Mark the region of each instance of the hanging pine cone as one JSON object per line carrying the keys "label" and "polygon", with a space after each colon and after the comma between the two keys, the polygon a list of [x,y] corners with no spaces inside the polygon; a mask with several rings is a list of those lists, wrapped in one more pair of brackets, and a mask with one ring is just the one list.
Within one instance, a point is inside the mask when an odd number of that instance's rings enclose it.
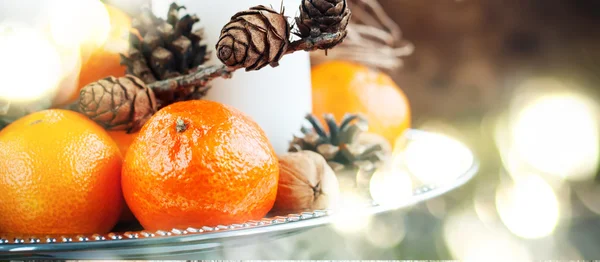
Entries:
{"label": "hanging pine cone", "polygon": [[279,61],[286,51],[289,44],[290,32],[290,26],[285,16],[270,8],[261,5],[253,7],[246,11],[240,12],[234,15],[221,31],[221,35],[216,47],[218,58],[226,65],[233,68],[245,68],[247,71],[258,70],[268,65],[273,67],[277,67]]}
{"label": "hanging pine cone", "polygon": [[[179,11],[185,7],[172,3],[168,12],[167,19],[158,18],[148,9],[144,9],[138,16],[133,18],[132,25],[140,35],[132,33],[130,37],[130,49],[127,56],[122,56],[122,63],[127,66],[127,73],[137,77],[147,84],[191,73],[208,60],[209,54],[206,46],[202,41],[204,37],[203,28],[192,31],[193,27],[199,20],[198,16],[187,14],[180,18]],[[186,90],[176,93],[170,92],[156,93],[157,98],[162,102],[161,106],[180,100],[184,100],[194,95],[196,91],[201,90],[205,93],[206,89],[198,86],[193,86]]]}
{"label": "hanging pine cone", "polygon": [[296,18],[296,22],[299,31],[297,35],[303,38],[312,37],[316,37],[324,33],[345,32],[346,27],[348,24],[351,16],[351,12],[347,4],[347,0],[302,0],[300,7],[300,16]]}
{"label": "hanging pine cone", "polygon": [[[301,128],[305,137],[294,137],[288,152],[298,152],[304,150],[308,150],[316,152],[322,155],[328,162],[331,167],[336,171],[346,168],[359,168],[369,171],[379,166],[383,161],[388,153],[390,146],[381,142],[386,140],[371,139],[373,138],[361,139],[360,136],[367,133],[363,133],[367,126],[367,120],[356,114],[346,114],[338,126],[332,114],[327,114],[324,116],[329,132],[327,132],[316,117],[310,114],[305,117],[311,124],[313,128]],[[369,134],[369,136],[374,136],[374,134]]]}
{"label": "hanging pine cone", "polygon": [[147,119],[157,111],[157,105],[153,91],[146,86],[141,80],[134,76],[128,75],[124,77],[116,78],[111,76],[85,86],[81,91],[78,106],[78,111],[84,114],[97,123],[109,130],[126,130],[129,132],[135,132],[145,123]]}

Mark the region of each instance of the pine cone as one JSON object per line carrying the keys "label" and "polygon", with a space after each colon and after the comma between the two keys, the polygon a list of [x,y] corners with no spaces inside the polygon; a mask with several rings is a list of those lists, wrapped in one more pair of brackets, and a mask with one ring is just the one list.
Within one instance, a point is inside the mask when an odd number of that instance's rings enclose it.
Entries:
{"label": "pine cone", "polygon": [[[132,25],[140,34],[132,33],[130,37],[130,49],[127,56],[122,56],[122,63],[127,66],[127,73],[137,77],[146,84],[150,84],[160,80],[168,79],[195,71],[197,67],[204,64],[209,58],[209,53],[206,45],[202,43],[204,36],[203,28],[192,31],[193,27],[199,20],[198,16],[186,14],[179,19],[179,10],[186,8],[172,2],[166,20],[157,17],[148,9],[144,9],[138,16],[133,18]],[[164,103],[168,104],[183,99],[200,87],[194,86],[182,94],[164,93],[156,93],[157,98]]]}
{"label": "pine cone", "polygon": [[302,128],[305,137],[294,137],[288,152],[298,152],[304,150],[308,150],[316,152],[322,155],[328,162],[331,167],[336,171],[346,168],[360,168],[367,171],[373,170],[381,164],[386,157],[388,145],[383,144],[379,141],[373,143],[374,139],[360,139],[360,135],[368,133],[363,133],[367,125],[366,119],[356,114],[346,114],[338,126],[332,114],[326,114],[324,118],[328,128],[329,132],[320,124],[318,119],[314,116],[309,114],[305,117],[312,124],[312,129]]}
{"label": "pine cone", "polygon": [[157,111],[157,105],[153,91],[146,86],[142,81],[134,76],[128,75],[124,77],[116,78],[111,76],[85,86],[81,91],[79,101],[79,111],[105,128],[112,130],[126,130],[129,132],[135,132],[145,123],[147,119]]}
{"label": "pine cone", "polygon": [[351,17],[351,13],[346,0],[302,0],[300,7],[300,16],[296,18],[296,22],[299,31],[297,35],[303,38],[312,37],[316,37],[324,33],[346,32],[345,31]]}
{"label": "pine cone", "polygon": [[268,65],[273,67],[277,67],[279,61],[286,51],[289,44],[290,32],[290,27],[286,17],[270,8],[260,5],[235,14],[222,30],[220,38],[216,46],[218,57],[225,65],[234,68],[245,68],[247,71],[258,70]]}

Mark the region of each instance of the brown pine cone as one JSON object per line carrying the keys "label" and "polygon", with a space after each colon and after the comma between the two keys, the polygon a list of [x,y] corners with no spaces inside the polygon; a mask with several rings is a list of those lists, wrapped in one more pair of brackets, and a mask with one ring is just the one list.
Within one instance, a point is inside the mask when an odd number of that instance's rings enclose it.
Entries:
{"label": "brown pine cone", "polygon": [[268,65],[274,67],[278,67],[278,62],[285,53],[289,44],[290,32],[290,26],[285,16],[270,8],[260,5],[238,13],[234,15],[221,31],[221,35],[216,47],[218,58],[226,65],[233,68],[245,68],[246,71],[258,70]]}
{"label": "brown pine cone", "polygon": [[[127,68],[127,73],[140,79],[147,85],[176,77],[193,73],[208,60],[210,54],[204,41],[204,28],[194,28],[200,20],[195,14],[182,15],[180,11],[186,7],[172,3],[167,14],[167,19],[156,17],[149,8],[142,8],[137,16],[132,18],[132,26],[135,30],[130,34],[130,47],[127,55],[122,55],[122,62]],[[161,93],[154,90],[160,108],[177,101],[188,99],[188,95],[192,93],[196,97],[200,98],[204,96],[208,87],[200,85],[191,85],[186,88],[172,92]]]}
{"label": "brown pine cone", "polygon": [[316,37],[324,33],[345,32],[346,27],[348,24],[351,16],[351,12],[349,8],[346,0],[302,0],[300,7],[300,16],[296,18],[296,22],[299,31],[297,35],[303,38],[312,37]]}
{"label": "brown pine cone", "polygon": [[146,121],[151,116],[157,111],[157,103],[153,91],[149,88],[138,78],[132,75],[128,75],[124,77],[116,78],[111,76],[85,86],[80,92],[79,105],[79,111],[87,116],[91,119],[105,128],[111,130],[126,130],[131,133],[137,131]]}
{"label": "brown pine cone", "polygon": [[132,19],[132,26],[139,34],[134,33],[130,34],[130,48],[128,56],[123,56],[123,64],[127,66],[127,73],[134,75],[142,80],[147,84],[189,73],[208,60],[207,46],[203,43],[204,33],[202,28],[192,29],[200,19],[194,14],[187,14],[180,17],[180,10],[186,7],[172,3],[167,14],[167,20],[156,17],[149,8],[144,8],[140,14]]}
{"label": "brown pine cone", "polygon": [[316,152],[322,155],[328,162],[334,171],[339,171],[345,168],[359,168],[366,171],[372,171],[376,168],[382,165],[391,153],[391,145],[388,145],[386,140],[377,135],[364,132],[368,125],[367,120],[362,116],[358,114],[346,114],[338,125],[332,114],[325,114],[323,117],[327,126],[327,130],[314,115],[308,114],[306,117],[312,128],[302,128],[303,137],[295,137],[290,145],[289,152],[297,152],[305,150]]}

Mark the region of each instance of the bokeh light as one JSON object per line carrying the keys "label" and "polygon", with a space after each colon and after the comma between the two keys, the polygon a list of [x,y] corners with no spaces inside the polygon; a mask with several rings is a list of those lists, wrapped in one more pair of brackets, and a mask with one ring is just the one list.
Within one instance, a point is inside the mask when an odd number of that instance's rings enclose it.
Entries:
{"label": "bokeh light", "polygon": [[506,183],[502,183],[496,191],[496,205],[497,211],[501,219],[508,229],[514,234],[523,238],[535,239],[550,235],[554,230],[557,225],[559,216],[559,208],[557,198],[552,188],[540,177],[536,175],[528,175],[521,177],[510,184]]}
{"label": "bokeh light", "polygon": [[499,217],[497,211],[495,207],[495,195],[496,185],[498,181],[486,181],[488,180],[477,183],[475,191],[473,197],[473,207],[475,212],[478,217],[484,224],[488,225],[492,225],[499,222]]}
{"label": "bokeh light", "polygon": [[454,139],[444,135],[435,133],[423,138],[409,142],[401,152],[397,152],[410,173],[423,183],[433,185],[441,185],[456,180],[456,178],[464,174],[473,164],[474,158],[470,150],[460,142]]}
{"label": "bokeh light", "polygon": [[447,211],[447,206],[446,202],[443,198],[440,197],[429,200],[425,204],[429,212],[434,216],[440,219],[444,219],[445,216]]}
{"label": "bokeh light", "polygon": [[[103,48],[109,52],[116,53],[126,53],[129,48],[129,42],[131,31],[132,24],[131,18],[127,16],[127,14],[114,11],[109,12],[110,18],[110,33],[108,39],[104,45]],[[111,10],[109,7],[107,10]]]}
{"label": "bokeh light", "polygon": [[366,205],[364,198],[360,196],[356,193],[351,191],[341,191],[339,205],[336,209],[336,216],[332,224],[334,230],[343,234],[355,234],[364,231],[367,227],[371,219],[371,215],[362,213],[365,210],[361,209]]}
{"label": "bokeh light", "polygon": [[109,14],[103,3],[99,0],[64,0],[60,1],[56,1],[49,10],[50,14],[50,30],[52,37],[56,44],[67,47],[72,47],[85,46],[94,49],[103,45],[106,41],[109,35],[111,27]]}
{"label": "bokeh light", "polygon": [[483,241],[474,243],[468,250],[462,261],[469,262],[477,262],[481,261],[492,262],[499,261],[497,262],[514,261],[528,261],[532,258],[528,250],[523,246],[507,238],[500,238],[496,239],[487,239]]}
{"label": "bokeh light", "polygon": [[405,220],[404,222],[403,214],[399,214],[398,212],[390,212],[375,216],[370,220],[366,231],[365,232],[367,241],[378,248],[391,248],[399,244],[403,240],[406,235]]}
{"label": "bokeh light", "polygon": [[599,143],[598,133],[597,116],[589,103],[582,98],[574,95],[557,95],[541,97],[522,110],[514,124],[512,129],[515,151],[524,161],[540,171],[570,179],[582,179],[595,172],[599,155],[598,143]]}
{"label": "bokeh light", "polygon": [[62,65],[61,72],[62,78],[55,93],[54,98],[54,102],[58,104],[66,103],[70,100],[72,95],[78,87],[79,81],[79,74],[82,64],[79,48],[66,48],[59,46],[55,46],[60,56],[62,61]]}
{"label": "bokeh light", "polygon": [[382,206],[386,206],[393,207],[401,205],[410,199],[413,194],[413,185],[409,174],[401,169],[391,165],[389,165],[376,171],[373,175],[369,184],[369,191],[371,196],[376,203]]}
{"label": "bokeh light", "polygon": [[35,100],[53,91],[62,77],[62,65],[61,58],[56,49],[43,34],[35,30],[15,24],[4,23],[0,27],[0,68],[0,72],[2,72],[3,82],[0,88],[0,99],[12,101],[30,101]]}
{"label": "bokeh light", "polygon": [[496,143],[501,152],[503,162],[511,175],[519,175],[522,171],[535,172],[554,176],[560,179],[574,181],[588,180],[596,173],[600,154],[600,145],[597,104],[586,96],[583,92],[579,92],[575,84],[551,78],[535,78],[524,82],[517,87],[517,91],[511,103],[511,107],[498,118],[494,132]]}
{"label": "bokeh light", "polygon": [[472,208],[470,206],[457,209],[450,213],[445,220],[443,229],[445,242],[453,258],[460,260],[471,261],[530,261],[531,255],[525,246],[521,245],[520,241],[507,232],[504,228],[494,224],[487,225],[482,222]]}
{"label": "bokeh light", "polygon": [[588,209],[596,214],[600,214],[600,185],[593,183],[581,183],[583,184],[576,185],[573,189],[574,192],[583,205],[585,205]]}

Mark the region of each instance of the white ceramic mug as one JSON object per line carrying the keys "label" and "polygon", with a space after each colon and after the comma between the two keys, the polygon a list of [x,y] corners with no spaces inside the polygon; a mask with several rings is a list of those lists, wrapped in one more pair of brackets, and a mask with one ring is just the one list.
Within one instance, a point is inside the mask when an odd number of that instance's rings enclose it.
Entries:
{"label": "white ceramic mug", "polygon": [[[305,114],[310,113],[312,108],[310,73],[310,61],[309,54],[305,52],[297,52],[293,54],[284,56],[279,67],[273,68],[267,66],[259,71],[247,72],[240,70],[235,72],[232,79],[218,79],[212,82],[212,88],[205,99],[221,102],[237,108],[252,117],[264,130],[278,154],[285,153],[294,134],[298,133],[303,122]],[[282,0],[218,0],[214,1],[196,0],[180,0],[175,2],[186,7],[186,12],[197,14],[201,21],[198,26],[203,27],[207,37],[206,41],[213,54],[209,63],[214,64],[221,63],[216,57],[215,46],[222,28],[236,12],[246,10],[252,6],[261,5],[270,6],[279,11],[282,4]],[[157,16],[164,17],[172,0],[152,0],[153,11]],[[285,14],[290,17],[290,21],[298,12],[300,0],[284,0]]]}

